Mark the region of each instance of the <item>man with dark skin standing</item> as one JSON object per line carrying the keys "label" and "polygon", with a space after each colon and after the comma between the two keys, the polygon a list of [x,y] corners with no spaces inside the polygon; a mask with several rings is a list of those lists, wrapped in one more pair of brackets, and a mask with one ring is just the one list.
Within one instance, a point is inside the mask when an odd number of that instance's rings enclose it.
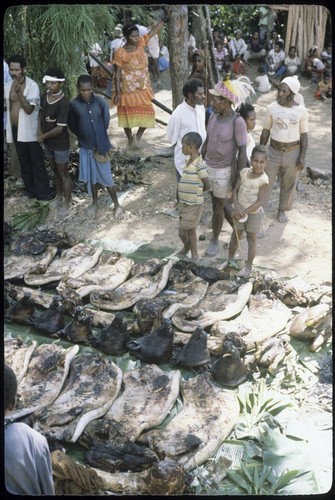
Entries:
{"label": "man with dark skin standing", "polygon": [[247,142],[247,131],[246,124],[243,118],[235,112],[232,106],[240,103],[237,91],[237,86],[245,86],[245,93],[250,91],[249,85],[237,80],[225,80],[216,84],[214,89],[209,91],[212,95],[212,104],[213,112],[210,116],[207,129],[207,136],[201,150],[202,155],[206,162],[209,180],[211,184],[210,190],[212,199],[212,236],[208,247],[205,253],[205,257],[214,257],[218,250],[218,241],[224,218],[224,211],[225,201],[230,198],[235,181],[234,177],[235,163],[237,161],[237,170],[241,171],[247,164],[246,146]]}
{"label": "man with dark skin standing", "polygon": [[108,154],[112,147],[108,134],[108,128],[110,120],[110,115],[107,102],[93,93],[92,79],[90,75],[79,75],[77,82],[78,96],[70,102],[68,121],[70,130],[77,136],[79,148],[79,161],[80,165],[79,176],[79,180],[86,183],[88,192],[92,197],[93,203],[89,210],[90,215],[97,219],[98,211],[98,188],[104,186],[112,200],[114,207],[114,215],[115,219],[119,219],[123,218],[123,210],[118,201],[115,184],[111,170],[111,162]]}
{"label": "man with dark skin standing", "polygon": [[[73,182],[68,170],[68,166],[70,145],[69,134],[67,128],[67,123],[69,106],[69,102],[62,89],[65,78],[61,69],[57,67],[52,67],[47,70],[43,80],[48,91],[42,96],[41,103],[41,108],[39,116],[38,142],[43,143],[45,155],[53,169],[57,196],[56,201],[60,217],[64,216],[69,212]],[[63,199],[64,194],[64,205],[61,207]]]}
{"label": "man with dark skin standing", "polygon": [[205,118],[205,97],[204,88],[201,80],[194,78],[188,80],[183,87],[184,101],[175,108],[169,120],[167,127],[167,135],[171,143],[175,145],[174,156],[174,161],[176,170],[177,180],[179,182],[187,158],[182,151],[182,138],[189,132],[198,132],[204,141],[206,137]]}
{"label": "man with dark skin standing", "polygon": [[305,163],[305,159],[308,142],[308,112],[304,105],[297,103],[294,99],[299,92],[300,88],[300,84],[297,76],[284,78],[279,86],[277,100],[268,106],[268,109],[260,139],[260,145],[266,145],[270,136],[269,155],[269,159],[268,166],[265,171],[269,178],[269,189],[266,203],[268,202],[277,174],[280,181],[279,205],[277,219],[281,224],[289,221],[285,211],[291,210],[296,189],[296,185],[299,173],[303,170]]}
{"label": "man with dark skin standing", "polygon": [[49,180],[45,165],[42,148],[37,139],[38,118],[40,102],[40,94],[38,86],[36,82],[25,75],[26,60],[20,55],[13,55],[8,59],[9,71],[13,81],[5,84],[5,97],[8,111],[7,116],[6,139],[8,143],[14,142],[15,144],[21,168],[21,173],[25,188],[24,194],[30,198],[35,198],[39,200],[51,200],[54,196],[49,184]]}

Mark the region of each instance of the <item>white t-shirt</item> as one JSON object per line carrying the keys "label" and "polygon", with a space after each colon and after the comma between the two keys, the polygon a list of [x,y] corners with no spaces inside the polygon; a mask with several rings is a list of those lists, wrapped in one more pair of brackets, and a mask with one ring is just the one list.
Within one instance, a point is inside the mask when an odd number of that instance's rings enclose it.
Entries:
{"label": "white t-shirt", "polygon": [[312,63],[313,69],[314,67],[317,71],[321,71],[325,69],[325,66],[320,59],[316,58],[315,57]]}
{"label": "white t-shirt", "polygon": [[[241,182],[240,187],[238,193],[238,203],[245,209],[247,208],[257,201],[260,188],[264,185],[269,185],[269,180],[267,175],[264,171],[260,176],[253,176],[251,168],[246,168],[241,170],[240,174]],[[261,211],[262,207],[250,213],[254,214]]]}
{"label": "white t-shirt", "polygon": [[264,125],[264,129],[269,130],[271,138],[279,142],[288,143],[294,142],[300,140],[300,134],[308,132],[308,113],[306,108],[302,105],[287,107],[282,106],[276,101],[269,105],[266,116]]}
{"label": "white t-shirt", "polygon": [[168,62],[169,60],[169,51],[167,47],[163,45],[164,46],[160,47],[160,55],[166,59]]}
{"label": "white t-shirt", "polygon": [[240,55],[244,54],[247,48],[247,46],[243,38],[238,39],[234,38],[229,43],[232,53],[232,57],[235,58],[236,53],[240,54]]}
{"label": "white t-shirt", "polygon": [[251,132],[247,132],[247,143],[246,150],[247,158],[250,162],[252,152],[256,144]]}
{"label": "white t-shirt", "polygon": [[159,58],[160,47],[159,46],[159,37],[157,33],[150,38],[148,45],[149,54],[152,58],[157,59]]}
{"label": "white t-shirt", "polygon": [[[90,47],[90,52],[92,52],[96,57],[100,57],[100,56],[103,52],[99,44],[97,43],[96,43],[91,46]],[[90,67],[95,67],[100,65],[93,59],[93,58],[89,56],[89,63]]]}
{"label": "white t-shirt", "polygon": [[289,73],[296,73],[298,69],[298,66],[301,65],[301,61],[299,57],[297,56],[293,58],[293,59],[288,56],[287,56],[284,61],[284,63]]}
{"label": "white t-shirt", "polygon": [[206,137],[205,118],[205,107],[202,105],[196,105],[194,108],[184,101],[179,105],[177,106],[170,117],[166,130],[169,141],[173,144],[175,144],[174,157],[175,166],[179,173],[182,174],[185,163],[188,157],[182,153],[182,139],[185,134],[189,132],[198,132],[204,141]]}
{"label": "white t-shirt", "polygon": [[[40,106],[40,93],[39,88],[36,82],[30,78],[26,76],[26,83],[23,94],[29,104],[35,107],[31,114],[27,114],[21,106],[19,111],[18,130],[17,140],[20,142],[37,142],[37,134],[38,118]],[[14,142],[12,135],[12,128],[10,120],[10,113],[7,113],[6,136],[6,141],[10,143]],[[10,109],[10,105],[9,96],[11,87],[13,82],[9,82],[5,86],[4,90],[7,109]]]}
{"label": "white t-shirt", "polygon": [[278,67],[281,62],[285,60],[285,55],[284,51],[280,50],[281,51],[277,52],[273,49],[271,49],[268,54],[268,58],[271,59],[271,64],[272,64],[276,67]]}
{"label": "white t-shirt", "polygon": [[264,74],[265,75],[260,75],[255,78],[255,82],[258,84],[257,89],[260,92],[267,92],[271,90],[271,83],[269,82],[268,75]]}

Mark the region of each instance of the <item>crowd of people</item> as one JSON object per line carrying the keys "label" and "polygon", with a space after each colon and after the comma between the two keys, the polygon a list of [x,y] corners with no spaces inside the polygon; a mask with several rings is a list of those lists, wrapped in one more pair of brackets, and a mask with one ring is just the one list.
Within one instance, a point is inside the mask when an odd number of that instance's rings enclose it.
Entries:
{"label": "crowd of people", "polygon": [[[205,53],[196,47],[195,37],[189,32],[188,42],[190,74],[183,88],[184,100],[172,113],[167,125],[167,136],[174,148],[174,162],[176,170],[176,200],[183,205],[194,204],[179,184],[185,185],[183,174],[187,165],[188,179],[186,183],[192,183],[194,171],[200,175],[194,193],[199,205],[199,186],[205,186],[202,163],[197,161],[198,155],[203,159],[208,178],[212,203],[212,236],[205,255],[213,258],[217,253],[221,228],[225,217],[238,236],[241,229],[234,224],[242,212],[234,209],[239,189],[244,188],[239,174],[246,168],[253,169],[253,163],[264,163],[268,189],[266,197],[262,188],[262,202],[256,211],[261,213],[268,200],[275,182],[280,182],[278,222],[288,222],[287,211],[291,210],[299,173],[303,168],[307,146],[308,116],[300,91],[299,71],[310,71],[311,79],[318,70],[322,78],[317,84],[315,96],[323,101],[331,96],[331,44],[327,45],[319,60],[316,48],[311,49],[303,66],[294,46],[290,47],[288,56],[282,51],[283,41],[275,30],[267,40],[267,32],[254,31],[246,43],[238,29],[230,41],[217,29],[213,32],[218,68],[222,73],[218,84],[211,88]],[[73,182],[68,170],[70,145],[69,130],[77,137],[79,149],[79,180],[86,184],[88,193],[92,198],[91,215],[97,217],[99,188],[105,187],[112,200],[115,219],[122,219],[124,212],[118,200],[111,168],[112,146],[108,133],[110,114],[106,99],[96,94],[94,70],[97,66],[94,56],[89,59],[88,74],[80,75],[77,81],[78,96],[69,102],[63,90],[65,75],[59,67],[48,68],[43,79],[45,91],[40,98],[39,85],[25,74],[26,61],[21,55],[13,55],[8,60],[7,82],[5,86],[6,117],[5,122],[6,140],[17,153],[25,195],[40,200],[53,200],[61,219],[70,211]],[[146,129],[155,127],[155,114],[152,102],[154,95],[152,84],[159,73],[159,33],[166,19],[146,28],[134,22],[115,26],[112,40],[107,37],[107,47],[111,71],[115,76],[115,83],[111,90],[117,110],[118,126],[124,129],[129,149],[140,149],[142,136]],[[256,115],[253,106],[245,101],[256,91],[267,92],[271,87],[270,76],[279,76],[277,100],[269,106],[259,145],[266,145],[270,137],[268,161],[259,162],[260,151],[252,154],[256,145],[251,132],[255,125]],[[198,258],[193,233],[185,232],[185,223],[180,233],[184,246],[182,253],[186,254],[191,249],[191,258]],[[259,76],[252,83],[245,75],[251,59],[257,60]],[[45,161],[49,163],[53,171],[55,192],[51,187]],[[89,54],[101,55],[102,49],[98,43],[91,46]],[[250,275],[252,265],[250,261],[243,275]],[[192,151],[191,164],[184,151]],[[245,215],[255,215],[245,207]],[[200,136],[202,144],[194,150]],[[233,240],[231,254],[237,244]],[[192,220],[198,221],[200,211]],[[248,234],[249,221],[244,227]],[[182,220],[186,218],[184,206]],[[198,134],[196,139],[190,133]]]}

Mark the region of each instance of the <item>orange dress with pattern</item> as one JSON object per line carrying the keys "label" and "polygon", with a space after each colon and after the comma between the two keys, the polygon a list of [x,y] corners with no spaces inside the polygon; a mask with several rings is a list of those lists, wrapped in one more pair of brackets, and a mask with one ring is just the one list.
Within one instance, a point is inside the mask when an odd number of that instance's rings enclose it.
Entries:
{"label": "orange dress with pattern", "polygon": [[120,99],[117,108],[118,122],[118,126],[124,128],[142,127],[147,128],[151,128],[155,127],[155,115],[153,106],[151,100],[154,96],[151,85],[148,67],[148,59],[144,49],[149,39],[148,35],[144,35],[139,37],[139,43],[135,51],[129,53],[123,46],[116,50],[113,63],[121,68],[120,89]]}

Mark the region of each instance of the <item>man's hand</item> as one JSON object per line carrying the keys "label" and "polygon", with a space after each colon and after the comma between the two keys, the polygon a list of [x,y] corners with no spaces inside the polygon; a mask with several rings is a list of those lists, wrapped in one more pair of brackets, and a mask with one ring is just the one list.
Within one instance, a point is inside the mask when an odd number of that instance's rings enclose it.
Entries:
{"label": "man's hand", "polygon": [[297,161],[296,166],[298,171],[301,172],[304,168],[305,161],[300,156]]}
{"label": "man's hand", "polygon": [[16,95],[21,95],[22,91],[21,87],[18,81],[14,79],[12,85],[12,89],[18,94]]}

